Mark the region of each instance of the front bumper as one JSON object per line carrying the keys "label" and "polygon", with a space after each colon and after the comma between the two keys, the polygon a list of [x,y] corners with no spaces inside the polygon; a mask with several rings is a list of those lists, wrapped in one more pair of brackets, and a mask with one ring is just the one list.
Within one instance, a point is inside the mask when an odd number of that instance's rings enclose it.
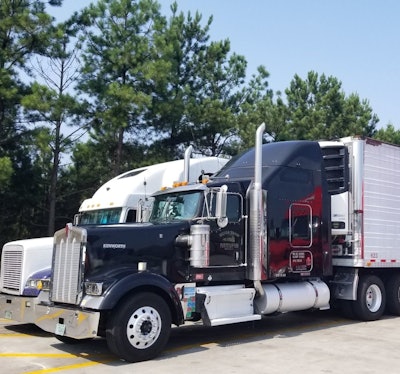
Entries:
{"label": "front bumper", "polygon": [[57,335],[70,337],[76,339],[83,339],[96,337],[98,331],[100,316],[100,312],[84,310],[41,304],[42,305],[36,305],[36,319],[34,323],[43,330]]}
{"label": "front bumper", "polygon": [[13,321],[25,323],[33,323],[36,319],[36,307],[39,302],[41,302],[40,296],[34,297],[30,297],[11,295],[0,293],[0,317]]}

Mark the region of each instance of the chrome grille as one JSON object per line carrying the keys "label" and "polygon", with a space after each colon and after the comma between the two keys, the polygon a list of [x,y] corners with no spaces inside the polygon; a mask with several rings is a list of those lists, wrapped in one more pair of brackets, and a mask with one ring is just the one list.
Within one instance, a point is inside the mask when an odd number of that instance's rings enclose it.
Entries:
{"label": "chrome grille", "polygon": [[23,250],[21,246],[4,246],[2,256],[1,270],[1,274],[2,288],[12,290],[20,290],[21,286],[22,273],[23,259]]}
{"label": "chrome grille", "polygon": [[80,302],[83,287],[82,283],[83,275],[83,257],[85,230],[74,227],[70,227],[59,231],[55,234],[56,242],[53,263],[53,269],[51,293],[51,301],[72,304],[76,304]]}

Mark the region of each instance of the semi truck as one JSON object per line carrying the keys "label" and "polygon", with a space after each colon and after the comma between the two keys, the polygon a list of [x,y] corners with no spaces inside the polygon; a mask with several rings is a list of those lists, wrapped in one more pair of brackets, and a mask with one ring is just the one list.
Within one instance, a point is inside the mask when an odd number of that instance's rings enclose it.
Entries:
{"label": "semi truck", "polygon": [[[207,178],[227,163],[228,159],[221,157],[202,157],[192,158],[193,147],[189,146],[186,150],[184,159],[151,165],[128,171],[108,181],[97,190],[92,197],[83,201],[74,220],[77,223],[84,225],[134,222],[138,220],[146,220],[151,204],[151,194],[159,189],[172,186],[176,181],[193,182]],[[54,238],[50,237],[38,238],[13,241],[5,244],[2,251],[0,273],[0,317],[20,322],[31,323],[35,322],[35,305],[48,295],[41,291],[44,285],[49,282],[51,273],[51,263]]]}
{"label": "semi truck", "polygon": [[66,342],[105,336],[110,350],[123,360],[132,362],[152,359],[161,353],[168,341],[171,327],[194,321],[209,326],[214,326],[260,320],[265,316],[310,309],[325,310],[336,304],[343,305],[354,318],[366,321],[379,319],[385,311],[400,315],[400,253],[396,247],[399,241],[400,197],[400,148],[368,138],[351,137],[330,141],[291,141],[262,144],[265,124],[257,129],[255,147],[233,158],[206,183],[187,185],[156,192],[149,221],[122,225],[67,226],[55,233],[52,277],[48,287],[49,299],[38,306],[36,324]]}

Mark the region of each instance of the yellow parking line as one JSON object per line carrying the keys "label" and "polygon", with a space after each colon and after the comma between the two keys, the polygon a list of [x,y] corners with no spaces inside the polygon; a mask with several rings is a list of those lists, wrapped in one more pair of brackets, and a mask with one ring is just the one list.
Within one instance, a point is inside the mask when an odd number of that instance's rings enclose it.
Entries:
{"label": "yellow parking line", "polygon": [[27,372],[24,374],[40,374],[56,372],[73,369],[88,367],[115,361],[116,359],[115,357],[111,357],[107,355],[99,355],[79,354],[81,355],[64,353],[63,354],[49,353],[0,353],[0,358],[5,357],[26,357],[49,358],[62,358],[85,359],[95,359],[99,361],[88,361],[81,363],[74,364],[37,370],[31,372]]}
{"label": "yellow parking line", "polygon": [[54,353],[0,353],[0,357],[31,357],[52,358],[86,358],[87,355],[80,355],[64,353],[60,354]]}
{"label": "yellow parking line", "polygon": [[1,335],[0,333],[0,338],[4,338],[19,337],[32,337],[32,335],[21,333],[2,333]]}
{"label": "yellow parking line", "polygon": [[104,360],[106,361],[98,362],[85,362],[85,363],[69,365],[51,368],[38,370],[37,371],[27,372],[24,374],[37,374],[50,373],[57,372],[65,370],[75,369],[93,366],[110,362],[113,360]]}
{"label": "yellow parking line", "polygon": [[[105,355],[76,354],[62,353],[0,353],[0,357],[29,357],[52,358],[63,358],[92,360],[79,363],[56,367],[54,367],[27,372],[24,374],[41,374],[59,372],[67,370],[84,368],[115,361],[119,361],[117,357]],[[260,331],[242,334],[234,338],[230,337],[225,339],[220,337],[218,344],[212,341],[205,342],[198,344],[192,344],[168,349],[164,350],[166,354],[175,352],[182,351],[201,346],[207,349],[211,348],[223,342],[227,343],[233,340],[243,341],[247,339],[251,339],[258,336],[271,337],[275,336],[277,333],[281,334],[290,333],[298,331],[306,331],[312,328],[316,329],[327,328],[337,325],[347,324],[352,322],[348,320],[339,318],[329,322],[313,323],[302,326],[282,328],[277,331],[272,331],[260,333]],[[0,337],[19,336],[31,336],[27,334],[22,334],[14,333],[12,334],[0,334]]]}

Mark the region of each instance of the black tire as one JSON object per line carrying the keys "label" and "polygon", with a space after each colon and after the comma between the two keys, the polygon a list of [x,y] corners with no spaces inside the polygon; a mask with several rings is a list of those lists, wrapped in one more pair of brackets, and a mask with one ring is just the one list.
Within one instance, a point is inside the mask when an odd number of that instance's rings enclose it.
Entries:
{"label": "black tire", "polygon": [[364,321],[371,321],[380,319],[385,310],[386,302],[386,295],[384,285],[382,281],[379,277],[371,275],[361,276],[359,280],[357,292],[357,299],[353,305],[353,310],[357,318]]}
{"label": "black tire", "polygon": [[152,293],[140,293],[128,299],[113,311],[107,326],[106,335],[106,339],[110,350],[119,357],[129,362],[135,362],[148,360],[157,356],[164,348],[169,338],[171,327],[171,315],[169,307],[161,297]]}
{"label": "black tire", "polygon": [[386,283],[387,305],[387,311],[391,314],[399,316],[400,314],[400,274],[395,274],[390,277]]}

